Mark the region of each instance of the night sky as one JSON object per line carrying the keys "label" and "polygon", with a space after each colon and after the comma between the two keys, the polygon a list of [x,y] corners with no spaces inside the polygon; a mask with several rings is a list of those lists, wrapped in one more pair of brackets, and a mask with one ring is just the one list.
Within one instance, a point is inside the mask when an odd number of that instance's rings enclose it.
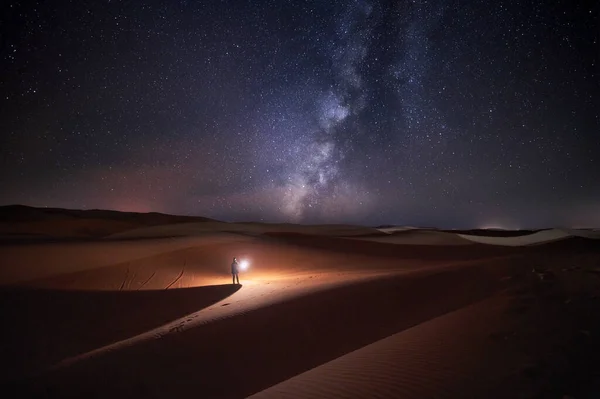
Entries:
{"label": "night sky", "polygon": [[600,226],[600,21],[597,1],[460,1],[456,0],[368,1],[280,1],[82,1],[1,2],[0,11],[0,204],[149,211],[213,217],[217,219],[322,223],[394,224],[443,227],[487,227]]}

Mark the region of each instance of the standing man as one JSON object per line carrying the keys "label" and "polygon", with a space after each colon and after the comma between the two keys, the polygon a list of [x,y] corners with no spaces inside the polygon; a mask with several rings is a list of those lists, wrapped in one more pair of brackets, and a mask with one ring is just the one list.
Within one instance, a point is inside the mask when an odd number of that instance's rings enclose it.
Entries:
{"label": "standing man", "polygon": [[239,265],[237,260],[235,256],[231,265],[231,271],[233,280],[233,284],[236,284],[236,279],[238,285],[240,284],[239,279]]}

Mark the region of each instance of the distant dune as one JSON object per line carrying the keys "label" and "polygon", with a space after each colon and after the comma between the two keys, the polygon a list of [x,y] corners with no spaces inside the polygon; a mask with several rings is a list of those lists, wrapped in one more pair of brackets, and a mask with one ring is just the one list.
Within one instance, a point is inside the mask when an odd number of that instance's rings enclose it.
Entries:
{"label": "distant dune", "polygon": [[415,245],[440,245],[444,246],[451,245],[469,245],[474,244],[469,240],[463,239],[456,234],[448,232],[427,230],[411,229],[402,230],[398,229],[394,229],[393,231],[388,231],[383,234],[359,237],[355,237],[355,239],[392,244]]}
{"label": "distant dune", "polygon": [[389,233],[402,232],[404,231],[417,229],[419,228],[407,226],[386,226],[382,227],[379,227],[376,229],[384,233]]}
{"label": "distant dune", "polygon": [[550,229],[548,230],[544,230],[528,234],[513,236],[493,236],[495,237],[480,235],[456,234],[460,237],[474,242],[492,245],[515,246],[538,245],[568,238],[574,236],[569,232],[556,229]]}
{"label": "distant dune", "polygon": [[57,208],[40,208],[18,205],[0,206],[0,236],[7,238],[13,237],[46,238],[71,238],[102,237],[124,231],[146,226],[193,222],[207,222],[213,220],[202,217],[178,216],[157,213],[144,213],[122,212],[107,210],[73,210]]}
{"label": "distant dune", "polygon": [[355,236],[375,233],[378,231],[367,227],[347,225],[304,225],[261,223],[228,223],[224,222],[210,221],[211,222],[168,224],[148,227],[144,227],[133,229],[108,236],[107,238],[119,239],[128,238],[146,238],[186,236],[202,234],[205,232],[213,232],[217,231],[249,235],[258,235],[268,233],[277,233],[282,232],[299,233],[315,235],[342,236]]}

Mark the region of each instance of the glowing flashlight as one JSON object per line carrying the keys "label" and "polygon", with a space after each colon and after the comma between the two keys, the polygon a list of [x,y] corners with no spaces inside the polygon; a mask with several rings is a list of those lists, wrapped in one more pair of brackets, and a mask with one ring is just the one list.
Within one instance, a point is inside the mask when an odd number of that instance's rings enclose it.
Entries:
{"label": "glowing flashlight", "polygon": [[239,265],[241,270],[243,271],[248,269],[249,265],[249,261],[247,260],[241,260]]}

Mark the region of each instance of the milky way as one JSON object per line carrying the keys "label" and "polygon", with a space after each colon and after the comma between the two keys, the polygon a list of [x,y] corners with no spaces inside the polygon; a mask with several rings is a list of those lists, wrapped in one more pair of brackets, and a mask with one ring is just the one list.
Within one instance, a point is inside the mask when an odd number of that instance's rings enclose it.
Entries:
{"label": "milky way", "polygon": [[70,5],[29,2],[3,2],[0,19],[2,53],[0,61],[1,81],[0,202],[59,207],[99,208],[201,215],[224,219],[325,223],[401,224],[447,227],[516,227],[600,225],[600,131],[599,26],[598,7],[568,2],[480,1],[435,0],[389,1],[274,1],[80,2]]}

